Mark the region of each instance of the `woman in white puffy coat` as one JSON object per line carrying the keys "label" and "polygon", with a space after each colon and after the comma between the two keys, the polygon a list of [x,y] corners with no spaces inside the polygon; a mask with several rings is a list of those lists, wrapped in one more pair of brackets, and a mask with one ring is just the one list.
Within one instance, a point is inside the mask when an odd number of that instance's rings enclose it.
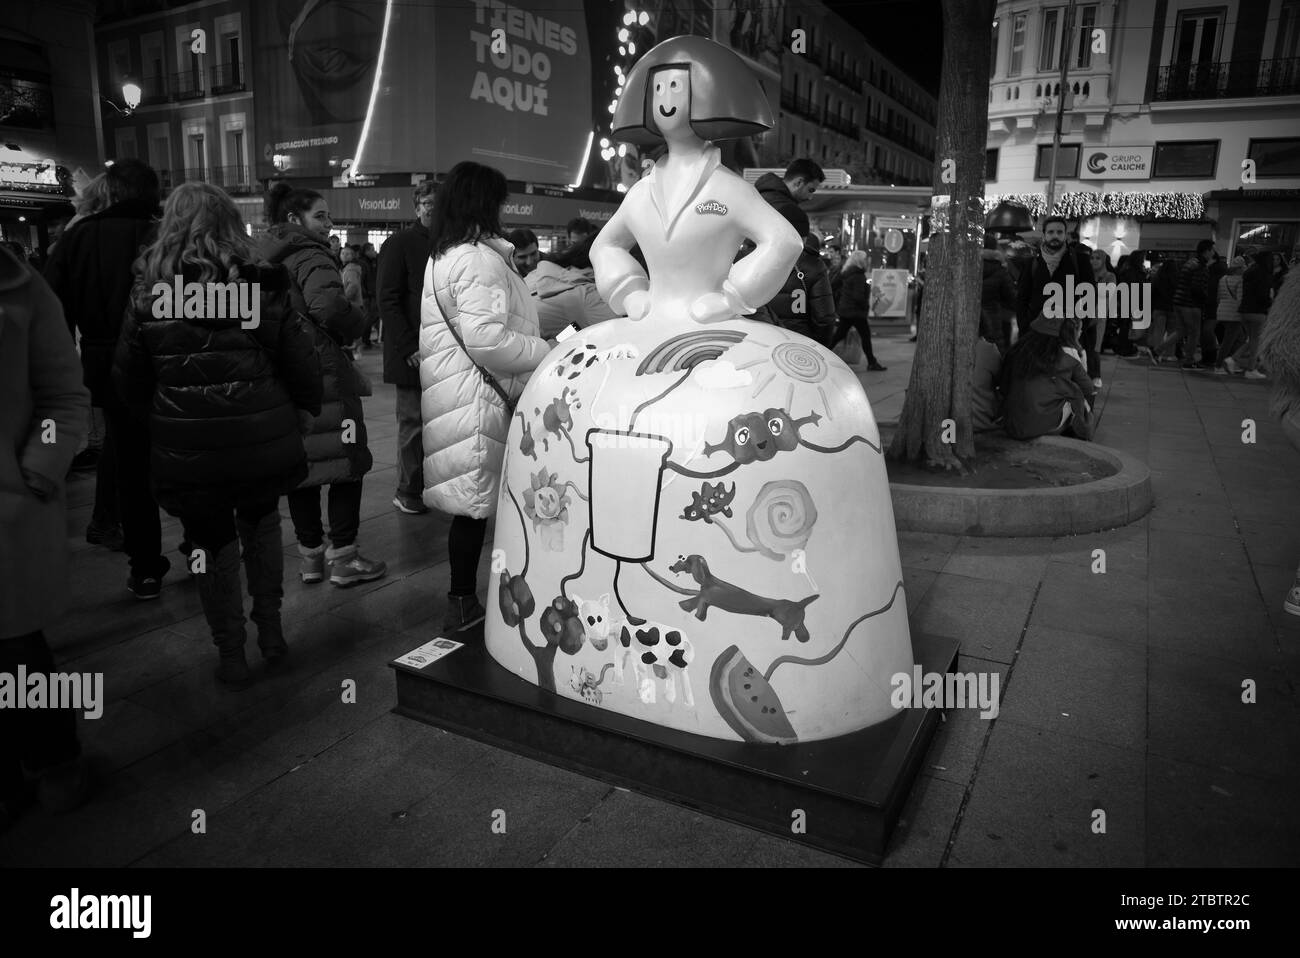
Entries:
{"label": "woman in white puffy coat", "polygon": [[513,265],[511,245],[503,238],[499,215],[509,191],[502,172],[470,161],[455,165],[436,194],[431,228],[431,258],[426,266],[421,304],[420,357],[423,427],[425,504],[454,516],[448,536],[451,582],[444,632],[458,632],[481,622],[486,614],[477,597],[477,571],[489,517],[495,511],[510,417],[503,400],[474,364],[490,373],[513,402],[521,394],[529,374],[541,364],[551,347],[540,335],[535,301]]}

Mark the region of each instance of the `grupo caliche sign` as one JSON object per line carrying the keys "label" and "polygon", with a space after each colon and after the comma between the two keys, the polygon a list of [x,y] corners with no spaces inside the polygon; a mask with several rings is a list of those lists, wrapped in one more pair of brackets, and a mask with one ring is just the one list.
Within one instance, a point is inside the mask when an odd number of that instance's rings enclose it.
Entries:
{"label": "grupo caliche sign", "polygon": [[1084,148],[1079,175],[1080,179],[1149,179],[1151,175],[1153,148],[1149,146],[1141,147],[1109,146],[1105,147]]}
{"label": "grupo caliche sign", "polygon": [[[528,0],[527,9],[497,0],[466,0],[460,3],[419,4],[325,0],[313,5],[284,0],[255,7],[264,27],[258,49],[262,70],[258,75],[259,129],[264,130],[262,175],[275,174],[275,156],[287,176],[337,176],[346,160],[363,174],[445,171],[463,159],[496,166],[510,179],[552,183],[573,183],[579,173],[591,125],[590,50],[583,5],[569,0]],[[310,8],[287,18],[281,9]]]}

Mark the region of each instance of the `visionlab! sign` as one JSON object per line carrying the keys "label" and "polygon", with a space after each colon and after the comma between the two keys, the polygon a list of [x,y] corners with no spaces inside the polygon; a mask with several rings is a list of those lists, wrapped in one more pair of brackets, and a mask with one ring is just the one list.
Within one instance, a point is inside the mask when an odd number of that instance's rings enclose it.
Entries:
{"label": "visionlab! sign", "polygon": [[1108,146],[1106,147],[1084,148],[1082,161],[1079,175],[1081,179],[1117,179],[1143,180],[1151,178],[1153,147],[1144,147]]}

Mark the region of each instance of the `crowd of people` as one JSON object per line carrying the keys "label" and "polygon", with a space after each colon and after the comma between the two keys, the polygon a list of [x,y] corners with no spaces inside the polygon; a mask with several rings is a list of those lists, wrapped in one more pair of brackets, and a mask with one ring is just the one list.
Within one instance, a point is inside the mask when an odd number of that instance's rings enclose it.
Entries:
{"label": "crowd of people", "polygon": [[[1288,268],[1280,253],[1249,249],[1225,266],[1210,239],[1203,240],[1184,261],[1168,256],[1151,269],[1142,250],[1126,254],[1113,263],[1105,250],[1091,249],[1067,235],[1068,223],[1060,217],[1048,217],[1039,224],[1042,240],[1038,249],[988,238],[984,252],[979,336],[972,375],[975,430],[1003,429],[1014,438],[1027,439],[1050,433],[1090,438],[1095,395],[1104,385],[1100,375],[1100,356],[1107,351],[1131,360],[1258,380],[1268,379],[1260,359],[1261,337]],[[1049,316],[1048,301],[1055,291],[1077,290],[1086,283],[1097,291],[1091,316]],[[1148,287],[1151,296],[1117,298],[1121,309],[1103,316],[1107,286]],[[1149,311],[1149,326],[1137,322],[1143,309]],[[1050,351],[1043,336],[1054,340]]]}
{"label": "crowd of people", "polygon": [[[87,542],[126,553],[128,590],[137,600],[157,600],[172,566],[162,539],[161,509],[179,520],[184,536],[177,548],[197,590],[217,654],[216,678],[234,690],[254,681],[246,651],[250,619],[267,668],[281,669],[289,654],[280,616],[285,573],[279,500],[286,499],[304,587],[327,581],[340,589],[385,577],[387,564],[360,551],[362,491],[373,464],[363,402],[373,388],[356,363],[356,347],[383,345],[383,380],[395,388],[398,470],[392,506],[405,516],[448,513],[450,582],[443,632],[453,635],[484,621],[477,577],[489,518],[495,510],[512,406],[564,327],[587,327],[615,315],[596,288],[590,255],[598,228],[582,219],[569,223],[565,247],[543,256],[535,233],[501,224],[508,183],[500,170],[460,162],[439,186],[427,180],[413,187],[415,221],[382,245],[346,246],[335,235],[327,203],[319,193],[276,182],[266,195],[267,231],[253,240],[230,196],[207,183],[183,183],[161,201],[158,175],[140,160],[121,160],[78,195],[76,214],[39,272],[16,251],[0,245],[1,432],[12,455],[0,455],[0,519],[7,548],[0,556],[0,669],[52,670],[53,659],[43,631],[62,609],[68,563],[64,482],[92,433],[102,433]],[[1143,335],[1127,317],[1092,322],[1047,315],[1048,284],[1105,282],[1146,276],[1139,253],[1118,263],[1067,240],[1064,220],[1045,220],[1042,247],[1027,260],[993,247],[985,252],[980,333],[973,384],[977,428],[1001,427],[1017,439],[1052,433],[1090,438],[1102,349],[1258,378],[1261,363],[1275,364],[1290,385],[1279,407],[1299,438],[1300,351],[1267,322],[1286,270],[1264,251],[1215,271],[1213,244],[1203,244],[1186,264],[1165,263],[1155,275],[1154,322]],[[754,316],[834,348],[855,333],[872,370],[883,371],[872,350],[866,253],[816,235],[802,206],[825,179],[816,163],[798,159],[780,176],[764,176],[757,190],[803,237],[803,249],[783,289]],[[51,809],[75,806],[88,787],[68,712],[17,713],[0,755],[0,797],[7,803],[23,790],[22,763],[40,773],[41,797]],[[225,284],[256,290],[255,312],[204,309],[171,297],[175,279],[204,288]]]}

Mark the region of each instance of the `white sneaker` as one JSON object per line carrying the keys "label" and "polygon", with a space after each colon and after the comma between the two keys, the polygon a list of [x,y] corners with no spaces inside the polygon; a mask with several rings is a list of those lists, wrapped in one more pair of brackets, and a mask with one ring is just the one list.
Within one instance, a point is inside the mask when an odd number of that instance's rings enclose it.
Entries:
{"label": "white sneaker", "polygon": [[1099,377],[1092,380],[1093,384],[1096,389],[1100,389],[1103,388],[1103,380]]}
{"label": "white sneaker", "polygon": [[1233,358],[1229,357],[1224,360],[1223,365],[1228,372],[1235,375],[1242,372],[1241,367],[1237,364]]}
{"label": "white sneaker", "polygon": [[1244,373],[1244,379],[1255,380],[1264,380],[1268,378],[1265,374],[1260,372],[1257,370],[1249,370]]}

